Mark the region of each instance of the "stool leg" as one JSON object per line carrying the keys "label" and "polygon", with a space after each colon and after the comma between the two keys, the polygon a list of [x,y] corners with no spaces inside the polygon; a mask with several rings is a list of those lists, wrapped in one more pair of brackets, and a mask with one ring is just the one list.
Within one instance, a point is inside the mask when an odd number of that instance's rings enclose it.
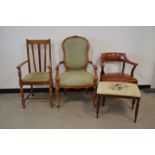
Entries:
{"label": "stool leg", "polygon": [[94,86],[93,99],[93,106],[96,107],[96,86]]}
{"label": "stool leg", "polygon": [[96,110],[96,118],[98,118],[99,109],[100,105],[100,96],[98,96],[98,98]]}
{"label": "stool leg", "polygon": [[102,104],[103,107],[105,104],[105,97],[103,97]]}
{"label": "stool leg", "polygon": [[135,115],[134,122],[136,123],[137,118],[138,114],[139,106],[140,99],[137,99],[136,107],[135,111]]}
{"label": "stool leg", "polygon": [[134,109],[135,101],[137,100],[133,99],[132,100],[132,110]]}

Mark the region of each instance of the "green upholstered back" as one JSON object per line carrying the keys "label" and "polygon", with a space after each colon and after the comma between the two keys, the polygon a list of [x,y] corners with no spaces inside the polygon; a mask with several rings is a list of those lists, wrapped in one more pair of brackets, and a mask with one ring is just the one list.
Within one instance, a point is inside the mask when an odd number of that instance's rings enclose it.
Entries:
{"label": "green upholstered back", "polygon": [[86,67],[87,59],[87,54],[89,45],[87,40],[81,37],[76,36],[74,37],[70,37],[64,40],[63,44],[62,44],[64,52],[64,58],[65,64],[68,69],[80,69]]}

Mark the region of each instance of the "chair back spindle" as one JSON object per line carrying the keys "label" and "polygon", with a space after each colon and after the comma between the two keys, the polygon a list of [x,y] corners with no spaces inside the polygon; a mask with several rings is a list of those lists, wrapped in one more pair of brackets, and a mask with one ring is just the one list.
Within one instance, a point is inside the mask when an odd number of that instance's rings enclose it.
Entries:
{"label": "chair back spindle", "polygon": [[[51,62],[51,48],[50,39],[46,40],[28,40],[27,38],[26,42],[27,46],[27,58],[29,62],[28,63],[29,72],[32,72],[32,70],[35,72],[46,72],[47,62],[48,64],[50,60]],[[32,59],[29,58],[32,56]],[[49,52],[49,54],[46,53]],[[47,57],[48,55],[48,59]]]}

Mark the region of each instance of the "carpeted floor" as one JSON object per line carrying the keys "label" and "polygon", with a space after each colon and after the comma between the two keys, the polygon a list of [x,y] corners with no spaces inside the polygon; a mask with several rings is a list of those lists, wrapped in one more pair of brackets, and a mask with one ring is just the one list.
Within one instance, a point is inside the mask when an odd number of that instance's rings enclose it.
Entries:
{"label": "carpeted floor", "polygon": [[[155,93],[146,93],[142,92],[142,98],[140,104],[139,113],[137,123],[133,123],[134,112],[131,108],[131,100],[123,99],[107,98],[105,106],[100,108],[99,118],[97,120],[96,117],[95,109],[92,105],[92,91],[87,94],[83,91],[78,92],[67,92],[67,96],[61,93],[61,106],[58,110],[55,105],[53,109],[50,108],[48,101],[28,101],[26,109],[22,109],[19,94],[0,94],[0,128],[7,129],[20,128],[18,129],[25,128],[36,128],[34,129],[43,128],[71,129],[69,128],[78,129],[82,128],[87,129],[98,129],[107,128],[109,129],[114,128],[133,129],[138,128],[142,129],[151,128],[155,128]],[[55,103],[55,96],[54,98],[54,105]]]}

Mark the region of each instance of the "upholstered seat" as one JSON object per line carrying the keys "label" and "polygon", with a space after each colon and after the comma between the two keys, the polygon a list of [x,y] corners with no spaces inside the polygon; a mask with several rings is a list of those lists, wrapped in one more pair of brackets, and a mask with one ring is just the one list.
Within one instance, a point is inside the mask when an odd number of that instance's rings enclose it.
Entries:
{"label": "upholstered seat", "polygon": [[68,86],[72,86],[87,85],[93,85],[93,80],[94,78],[92,74],[91,73],[80,70],[81,71],[68,71],[61,74],[60,75],[60,85],[63,86],[67,85]]}
{"label": "upholstered seat", "polygon": [[34,81],[38,82],[41,81],[49,81],[49,73],[47,72],[32,72],[34,73],[30,73],[26,75],[23,79],[23,81],[31,81],[29,82]]}

